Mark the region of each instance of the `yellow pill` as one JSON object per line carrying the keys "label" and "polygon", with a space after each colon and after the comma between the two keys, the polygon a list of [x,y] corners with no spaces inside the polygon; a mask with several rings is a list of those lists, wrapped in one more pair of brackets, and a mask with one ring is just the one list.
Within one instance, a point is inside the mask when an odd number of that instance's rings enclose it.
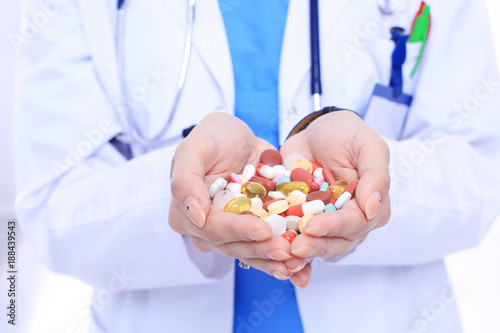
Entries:
{"label": "yellow pill", "polygon": [[313,167],[311,162],[308,160],[304,158],[299,158],[301,159],[297,159],[293,164],[291,170],[292,171],[297,168],[301,168],[307,170],[311,175],[312,173]]}
{"label": "yellow pill", "polygon": [[264,209],[259,205],[252,205],[248,211],[263,219],[267,218],[270,214]]}
{"label": "yellow pill", "polygon": [[249,198],[243,197],[238,197],[229,201],[226,205],[223,211],[230,212],[235,214],[239,214],[243,212],[248,211],[252,205],[251,201]]}
{"label": "yellow pill", "polygon": [[299,220],[298,224],[298,228],[300,233],[305,233],[305,227],[308,222],[314,215],[312,214],[306,214]]}
{"label": "yellow pill", "polygon": [[289,206],[292,206],[301,204],[307,201],[298,195],[289,195],[286,199],[287,202]]}
{"label": "yellow pill", "polygon": [[262,185],[256,182],[247,182],[241,185],[241,193],[242,193],[249,198],[261,198],[265,197],[267,193],[266,188]]}
{"label": "yellow pill", "polygon": [[284,212],[288,209],[288,205],[286,200],[279,200],[270,204],[267,208],[268,212],[271,214],[280,214]]}
{"label": "yellow pill", "polygon": [[287,184],[289,184],[289,182],[282,182],[278,184],[277,183],[276,190],[277,191],[283,193],[283,187]]}
{"label": "yellow pill", "polygon": [[327,192],[330,194],[331,198],[335,200],[339,198],[341,194],[342,194],[349,184],[349,182],[344,180],[338,180],[333,183],[327,188]]}
{"label": "yellow pill", "polygon": [[310,190],[309,186],[306,183],[298,181],[294,181],[289,183],[284,186],[283,185],[282,192],[284,195],[288,197],[291,193],[292,191],[297,190],[298,190],[304,193],[304,194],[308,194]]}

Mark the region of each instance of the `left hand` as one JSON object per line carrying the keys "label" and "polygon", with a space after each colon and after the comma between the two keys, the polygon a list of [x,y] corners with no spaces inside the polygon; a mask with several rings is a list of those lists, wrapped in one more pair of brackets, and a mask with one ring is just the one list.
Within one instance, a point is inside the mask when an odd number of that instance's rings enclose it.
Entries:
{"label": "left hand", "polygon": [[292,259],[285,262],[291,271],[300,271],[292,275],[291,281],[296,285],[303,287],[307,285],[311,274],[310,263],[314,257],[332,258],[347,252],[363,242],[371,230],[384,226],[388,222],[390,215],[390,199],[388,194],[390,181],[388,168],[389,158],[389,150],[384,140],[351,111],[337,111],[322,116],[313,122],[304,130],[288,139],[282,146],[280,151],[284,158],[291,153],[297,152],[329,169],[337,180],[359,181],[354,198],[344,205],[341,210],[317,215],[308,222],[305,233],[296,237],[291,246]]}

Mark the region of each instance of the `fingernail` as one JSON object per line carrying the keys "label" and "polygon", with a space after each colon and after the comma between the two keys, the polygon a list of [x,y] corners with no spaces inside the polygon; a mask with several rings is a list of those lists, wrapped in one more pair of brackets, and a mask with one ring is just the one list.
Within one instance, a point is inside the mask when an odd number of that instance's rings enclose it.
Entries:
{"label": "fingernail", "polygon": [[184,211],[187,216],[194,224],[200,228],[204,226],[206,218],[203,208],[197,199],[193,197],[188,197],[185,201],[183,207]]}
{"label": "fingernail", "polygon": [[285,280],[289,279],[290,276],[286,276],[281,273],[277,271],[275,271],[274,273],[273,271],[273,276],[278,279],[281,280]]}
{"label": "fingernail", "polygon": [[302,286],[298,286],[302,289],[303,289],[307,288],[310,282],[310,280],[308,280],[306,284]]}
{"label": "fingernail", "polygon": [[324,236],[329,233],[329,231],[321,227],[315,226],[317,227],[305,228],[306,234],[317,237],[321,237]]}
{"label": "fingernail", "polygon": [[291,251],[294,255],[305,258],[308,257],[312,256],[316,251],[317,250],[307,245],[305,245],[295,250]]}
{"label": "fingernail", "polygon": [[288,268],[289,272],[291,273],[295,273],[301,270],[305,267],[306,263],[304,262],[302,263],[300,263],[293,269]]}
{"label": "fingernail", "polygon": [[267,255],[270,259],[278,261],[284,261],[292,258],[292,256],[281,250],[276,249],[267,253]]}
{"label": "fingernail", "polygon": [[308,286],[310,281],[308,280],[306,284],[302,286],[293,282],[294,281],[291,281],[293,285],[302,289],[304,289]]}
{"label": "fingernail", "polygon": [[255,241],[261,241],[266,240],[272,237],[273,233],[267,230],[257,230],[259,231],[252,232],[247,234],[247,237],[252,240]]}
{"label": "fingernail", "polygon": [[367,219],[370,220],[374,218],[376,216],[380,209],[381,205],[381,196],[379,192],[374,192],[369,198],[366,203],[365,210]]}

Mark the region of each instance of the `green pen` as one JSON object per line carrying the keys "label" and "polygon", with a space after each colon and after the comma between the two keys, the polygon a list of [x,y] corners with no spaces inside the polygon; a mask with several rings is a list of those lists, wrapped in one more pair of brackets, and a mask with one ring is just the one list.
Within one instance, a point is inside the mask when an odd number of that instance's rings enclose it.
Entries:
{"label": "green pen", "polygon": [[422,43],[418,57],[414,67],[411,73],[411,77],[413,77],[422,59],[426,44],[429,32],[430,24],[430,7],[423,2],[423,7],[420,13],[416,16],[410,37],[408,42],[422,42]]}

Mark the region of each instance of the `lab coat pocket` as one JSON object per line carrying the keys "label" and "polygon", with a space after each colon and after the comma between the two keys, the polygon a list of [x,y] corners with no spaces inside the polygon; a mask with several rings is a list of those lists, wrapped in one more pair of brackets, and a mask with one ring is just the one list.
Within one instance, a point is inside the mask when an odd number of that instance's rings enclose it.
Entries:
{"label": "lab coat pocket", "polygon": [[[398,140],[404,128],[410,107],[415,86],[415,75],[411,77],[411,73],[417,61],[420,50],[421,43],[407,43],[406,48],[406,60],[402,68],[403,84],[403,93],[397,96],[394,95],[392,89],[388,85],[390,79],[384,76],[385,82],[380,82],[376,84],[374,88],[363,117],[364,121],[380,135],[385,138]],[[379,42],[377,46],[378,52],[385,52],[389,59],[395,44],[391,41],[384,40]],[[385,66],[390,77],[391,66],[389,61]]]}

